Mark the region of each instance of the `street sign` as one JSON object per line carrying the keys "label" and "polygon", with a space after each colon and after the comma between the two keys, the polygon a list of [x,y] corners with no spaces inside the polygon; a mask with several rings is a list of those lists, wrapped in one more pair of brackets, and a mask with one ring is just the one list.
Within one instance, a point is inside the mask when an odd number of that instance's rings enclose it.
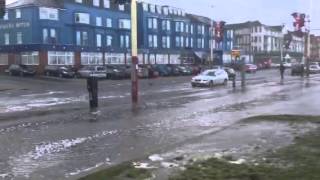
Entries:
{"label": "street sign", "polygon": [[241,53],[240,50],[232,50],[232,53],[231,54],[233,58],[240,58]]}

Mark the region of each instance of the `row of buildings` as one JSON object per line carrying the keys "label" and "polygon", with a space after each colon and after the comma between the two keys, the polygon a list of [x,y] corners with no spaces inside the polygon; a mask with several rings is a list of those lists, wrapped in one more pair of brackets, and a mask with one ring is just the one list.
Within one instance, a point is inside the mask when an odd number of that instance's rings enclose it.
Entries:
{"label": "row of buildings", "polygon": [[[33,66],[41,73],[46,65],[71,65],[77,67],[88,65],[107,64],[130,64],[131,60],[130,43],[131,34],[130,5],[124,5],[114,4],[112,0],[19,0],[7,6],[6,14],[0,22],[0,72],[4,71],[10,64],[17,63]],[[138,7],[138,36],[139,64],[170,64],[193,63],[207,63],[211,58],[211,45],[213,50],[213,61],[218,64],[232,62],[231,49],[240,49],[244,58],[249,62],[255,63],[267,59],[280,60],[280,49],[283,36],[283,28],[279,26],[266,26],[257,21],[226,25],[222,42],[215,42],[213,25],[215,21],[210,18],[186,13],[182,9],[139,2]],[[304,38],[294,37],[290,50],[285,52],[296,58],[301,58],[304,50]]]}

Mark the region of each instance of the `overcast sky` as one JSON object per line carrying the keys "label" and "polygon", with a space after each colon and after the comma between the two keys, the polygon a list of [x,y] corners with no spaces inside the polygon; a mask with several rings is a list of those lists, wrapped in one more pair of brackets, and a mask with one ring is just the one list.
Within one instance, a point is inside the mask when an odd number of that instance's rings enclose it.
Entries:
{"label": "overcast sky", "polygon": [[[269,25],[277,25],[286,24],[287,28],[292,29],[293,18],[290,16],[294,12],[300,12],[312,15],[311,16],[311,29],[320,29],[320,0],[141,0],[148,2],[156,4],[164,5],[168,5],[184,9],[187,13],[188,12],[196,14],[206,16],[218,21],[222,20],[228,23],[239,23],[244,22],[250,20],[259,20],[263,23]],[[320,31],[312,31],[316,34],[320,34]],[[9,3],[16,0],[7,0],[8,4]]]}

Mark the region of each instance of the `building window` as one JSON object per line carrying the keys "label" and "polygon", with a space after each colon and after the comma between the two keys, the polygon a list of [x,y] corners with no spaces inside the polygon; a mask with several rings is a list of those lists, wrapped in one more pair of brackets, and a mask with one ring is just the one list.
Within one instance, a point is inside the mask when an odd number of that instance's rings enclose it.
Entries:
{"label": "building window", "polygon": [[5,33],[4,35],[4,39],[5,45],[9,45],[10,43],[10,34],[9,33]]}
{"label": "building window", "polygon": [[8,65],[8,54],[0,54],[0,65]]}
{"label": "building window", "polygon": [[131,27],[131,21],[128,19],[119,19],[119,28],[122,29],[130,29]]}
{"label": "building window", "polygon": [[82,46],[88,46],[89,45],[88,40],[88,32],[84,31],[83,33],[82,31]]}
{"label": "building window", "polygon": [[149,4],[149,8],[151,13],[156,13],[156,10],[155,5],[153,5]]}
{"label": "building window", "polygon": [[93,0],[93,5],[99,7],[100,5],[100,0]]}
{"label": "building window", "polygon": [[90,15],[87,13],[75,13],[75,22],[77,23],[90,24]]}
{"label": "building window", "polygon": [[124,54],[110,53],[106,53],[105,56],[106,60],[106,64],[125,64],[125,58]]}
{"label": "building window", "polygon": [[57,34],[56,29],[51,28],[51,29],[44,28],[42,31],[42,38],[43,38],[42,40],[44,44],[51,43],[57,43]]}
{"label": "building window", "polygon": [[198,38],[197,41],[197,48],[202,49],[200,48],[204,48],[204,39],[202,38]]}
{"label": "building window", "polygon": [[8,12],[6,11],[3,17],[3,20],[8,20],[9,19]]}
{"label": "building window", "polygon": [[158,39],[157,35],[148,35],[148,43],[150,48],[157,48],[158,46]]}
{"label": "building window", "polygon": [[106,46],[108,47],[112,47],[113,43],[113,36],[109,35],[107,35],[106,38]]}
{"label": "building window", "polygon": [[23,42],[22,37],[22,32],[17,32],[17,44],[22,44],[22,40]]}
{"label": "building window", "polygon": [[59,20],[59,13],[58,13],[59,11],[57,9],[51,8],[40,7],[39,10],[39,17],[40,19],[51,20]]}
{"label": "building window", "polygon": [[26,65],[39,65],[39,52],[22,52],[21,55],[21,64]]}
{"label": "building window", "polygon": [[110,8],[110,0],[103,0],[104,6],[104,8]]}
{"label": "building window", "polygon": [[148,4],[146,3],[144,3],[142,4],[143,8],[144,11],[148,12],[149,8],[148,10]]}
{"label": "building window", "polygon": [[189,33],[189,25],[187,23],[185,26],[185,32],[188,33]]}
{"label": "building window", "polygon": [[16,17],[17,19],[21,18],[21,10],[20,9],[16,9],[15,12]]}
{"label": "building window", "polygon": [[162,14],[162,10],[161,6],[157,5],[156,8],[156,10],[158,14]]}
{"label": "building window", "polygon": [[107,18],[106,21],[106,27],[111,28],[112,28],[112,19],[111,18]]}
{"label": "building window", "polygon": [[57,41],[57,36],[56,29],[51,28],[50,31],[50,42],[52,43],[56,43]]}
{"label": "building window", "polygon": [[81,65],[103,65],[103,53],[94,53],[82,52],[81,55]]}
{"label": "building window", "polygon": [[121,4],[119,4],[119,10],[121,11],[125,11],[125,5]]}
{"label": "building window", "polygon": [[74,65],[74,53],[72,52],[55,51],[54,51],[49,51],[48,54],[48,65]]}
{"label": "building window", "polygon": [[178,47],[183,47],[183,37],[181,36],[176,36],[176,40],[175,38],[176,42],[176,47],[177,47],[180,48]]}
{"label": "building window", "polygon": [[80,46],[81,44],[81,33],[82,32],[78,31],[76,33],[76,45]]}
{"label": "building window", "polygon": [[187,37],[185,41],[185,47],[189,47],[189,37]]}
{"label": "building window", "polygon": [[48,29],[43,29],[42,31],[43,43],[48,43]]}
{"label": "building window", "polygon": [[157,18],[148,18],[148,28],[151,29],[157,29],[158,27],[157,26],[157,22],[158,24]]}
{"label": "building window", "polygon": [[193,48],[194,46],[194,42],[192,37],[190,40],[190,47]]}
{"label": "building window", "polygon": [[163,36],[162,39],[162,48],[170,48],[170,36]]}
{"label": "building window", "polygon": [[102,47],[102,35],[100,34],[96,34],[96,46],[98,47]]}
{"label": "building window", "polygon": [[76,3],[83,3],[83,1],[81,0],[75,0]]}
{"label": "building window", "polygon": [[100,17],[96,17],[96,26],[102,26],[102,18]]}
{"label": "building window", "polygon": [[162,20],[162,30],[166,31],[170,31],[171,27],[170,25],[170,21],[168,20]]}
{"label": "building window", "polygon": [[193,34],[194,32],[194,25],[190,25],[190,33]]}
{"label": "building window", "polygon": [[163,13],[164,15],[168,15],[169,13],[169,8],[167,7],[163,7]]}
{"label": "building window", "polygon": [[120,48],[129,48],[130,46],[130,39],[129,35],[120,35]]}
{"label": "building window", "polygon": [[175,22],[175,26],[177,26],[175,28],[176,32],[184,32],[184,22],[182,22],[178,21],[180,22]]}
{"label": "building window", "polygon": [[88,32],[84,31],[77,31],[76,34],[76,45],[81,46],[88,46]]}

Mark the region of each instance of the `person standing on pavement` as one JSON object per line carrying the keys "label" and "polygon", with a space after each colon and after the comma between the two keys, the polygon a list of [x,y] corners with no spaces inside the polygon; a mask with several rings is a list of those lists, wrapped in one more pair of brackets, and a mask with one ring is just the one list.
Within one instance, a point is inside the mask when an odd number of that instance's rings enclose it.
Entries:
{"label": "person standing on pavement", "polygon": [[285,67],[283,63],[280,64],[280,69],[281,79],[285,79],[284,78]]}

